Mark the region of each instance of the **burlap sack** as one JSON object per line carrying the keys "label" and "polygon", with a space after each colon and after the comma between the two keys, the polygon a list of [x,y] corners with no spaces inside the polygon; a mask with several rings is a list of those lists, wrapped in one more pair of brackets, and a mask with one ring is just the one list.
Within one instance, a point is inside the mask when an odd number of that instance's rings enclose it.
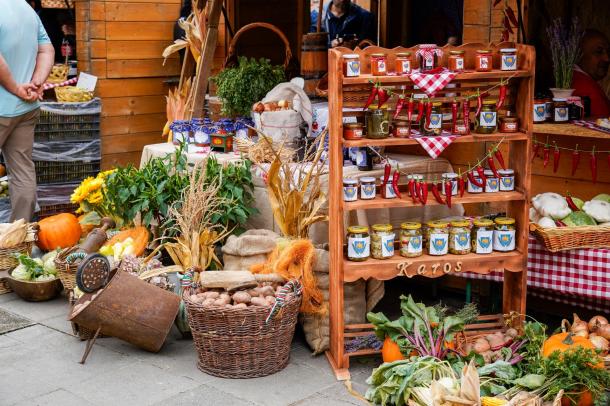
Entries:
{"label": "burlap sack", "polygon": [[250,266],[265,262],[269,253],[275,249],[276,239],[280,236],[273,231],[261,229],[249,230],[238,236],[230,235],[222,249],[223,254],[224,270],[249,270]]}
{"label": "burlap sack", "polygon": [[[369,308],[372,308],[378,302],[367,304],[367,283],[361,279],[355,282],[344,284],[344,324],[358,324],[366,322],[366,314]],[[328,314],[322,316],[301,314],[300,319],[305,335],[306,340],[314,354],[319,354],[325,351],[329,348],[329,318]],[[329,294],[329,252],[321,249],[316,249],[316,261],[314,269],[319,287],[323,294],[325,302],[328,302]],[[378,301],[383,297],[383,282],[375,280],[374,289],[371,290],[372,298]]]}

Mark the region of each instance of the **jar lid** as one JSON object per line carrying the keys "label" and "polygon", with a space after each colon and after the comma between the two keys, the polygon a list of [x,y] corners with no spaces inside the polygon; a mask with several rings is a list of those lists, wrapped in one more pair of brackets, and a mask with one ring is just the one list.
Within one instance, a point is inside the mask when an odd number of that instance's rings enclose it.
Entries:
{"label": "jar lid", "polygon": [[396,57],[407,57],[411,56],[411,52],[401,52],[396,54]]}
{"label": "jar lid", "polygon": [[552,98],[553,102],[567,102],[567,99],[565,98],[553,98],[553,100]]}
{"label": "jar lid", "polygon": [[360,178],[360,180],[362,183],[373,183],[375,182],[375,178],[373,177],[364,177]]}
{"label": "jar lid", "polygon": [[514,53],[518,50],[515,48],[503,48],[499,50],[501,51],[499,52],[504,53]]}
{"label": "jar lid", "polygon": [[501,175],[514,175],[514,170],[512,169],[501,169],[497,172]]}
{"label": "jar lid", "polygon": [[499,217],[495,219],[494,222],[499,225],[510,225],[515,224],[515,220],[514,218],[504,217]]}
{"label": "jar lid", "polygon": [[496,105],[497,103],[497,101],[493,99],[489,99],[487,100],[483,100],[483,105]]}
{"label": "jar lid", "polygon": [[450,55],[461,55],[465,54],[465,51],[463,50],[452,50],[454,51],[449,51]]}
{"label": "jar lid", "polygon": [[485,176],[488,177],[493,177],[494,175],[493,171],[489,169],[485,169],[484,172]]}
{"label": "jar lid", "polygon": [[383,53],[373,53],[369,56],[374,57],[384,57],[387,55]]}
{"label": "jar lid", "polygon": [[343,57],[344,58],[350,59],[355,58],[359,58],[359,55],[357,54],[344,54]]}
{"label": "jar lid", "polygon": [[363,124],[361,123],[347,123],[343,125],[348,128],[362,128],[363,126]]}
{"label": "jar lid", "polygon": [[443,173],[441,176],[444,178],[453,179],[458,178],[458,175],[455,173]]}
{"label": "jar lid", "polygon": [[514,123],[518,122],[518,118],[513,116],[506,116],[501,119],[506,122]]}
{"label": "jar lid", "polygon": [[433,221],[431,221],[427,223],[428,227],[431,228],[446,228],[449,226],[449,222],[445,221],[437,220]]}
{"label": "jar lid", "polygon": [[367,226],[363,226],[358,225],[354,226],[351,226],[347,228],[348,233],[353,233],[357,234],[362,233],[368,233],[369,231],[369,227]]}
{"label": "jar lid", "polygon": [[395,119],[397,120],[393,120],[392,123],[395,126],[401,127],[405,126],[407,126],[409,125],[409,121],[405,119]]}
{"label": "jar lid", "polygon": [[356,185],[358,184],[358,180],[353,178],[343,178],[343,183],[345,184],[352,185]]}
{"label": "jar lid", "polygon": [[371,228],[375,231],[387,232],[392,231],[393,228],[391,224],[374,224]]}
{"label": "jar lid", "polygon": [[454,220],[456,221],[451,221],[450,225],[453,227],[468,227],[470,226],[470,222],[467,220]]}
{"label": "jar lid", "polygon": [[487,54],[491,53],[491,50],[485,49],[481,50],[477,50],[476,52],[480,54]]}
{"label": "jar lid", "polygon": [[478,218],[473,221],[473,224],[478,227],[488,227],[493,225],[494,223],[491,219],[483,218]]}
{"label": "jar lid", "polygon": [[432,102],[432,106],[435,107],[437,107],[442,106],[442,102]]}
{"label": "jar lid", "polygon": [[415,222],[405,222],[401,223],[401,229],[410,230],[416,230],[421,229],[421,223]]}
{"label": "jar lid", "polygon": [[430,49],[437,48],[437,45],[435,44],[420,44],[418,47],[418,48],[423,49]]}

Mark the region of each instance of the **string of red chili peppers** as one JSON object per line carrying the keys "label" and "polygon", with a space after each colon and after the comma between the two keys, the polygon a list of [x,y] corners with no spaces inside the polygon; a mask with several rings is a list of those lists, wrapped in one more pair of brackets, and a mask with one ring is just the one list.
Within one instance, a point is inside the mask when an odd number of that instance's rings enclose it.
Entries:
{"label": "string of red chili peppers", "polygon": [[[582,154],[588,154],[591,173],[592,181],[595,184],[597,180],[597,155],[600,154],[607,153],[607,162],[610,167],[610,151],[604,151],[596,150],[594,145],[592,150],[580,150],[577,143],[575,149],[564,147],[559,147],[554,140],[552,149],[553,155],[553,173],[557,172],[561,155],[561,150],[571,151],[571,176],[574,176],[579,165]],[[542,151],[543,167],[546,168],[550,162],[551,146],[547,137],[546,143],[533,139],[533,151],[531,160],[533,161],[536,157],[539,157],[540,149],[542,145]]]}
{"label": "string of red chili peppers", "polygon": [[[499,147],[504,141],[503,137],[496,145],[491,148],[485,156],[473,166],[469,166],[468,170],[464,174],[459,170],[457,182],[458,182],[458,196],[463,197],[466,187],[466,181],[465,177],[473,184],[482,189],[485,185],[487,181],[482,164],[486,163],[489,168],[493,173],[495,177],[500,178],[495,163],[496,159],[502,168],[506,169],[505,161]],[[438,183],[436,178],[431,182],[422,181],[415,179],[411,176],[407,185],[407,194],[411,197],[414,204],[420,203],[426,205],[429,192],[432,194],[437,202],[442,205],[447,205],[450,209],[452,206],[452,180],[447,180],[443,183]],[[384,191],[390,179],[391,174],[391,185],[394,192],[398,198],[402,198],[399,190],[398,183],[401,174],[409,176],[410,174],[400,171],[398,165],[392,175],[392,168],[388,157],[384,157],[372,147],[367,147],[385,162],[383,182],[381,186]],[[480,179],[479,181],[474,175],[475,170]],[[445,195],[445,201],[441,195],[441,190]]]}

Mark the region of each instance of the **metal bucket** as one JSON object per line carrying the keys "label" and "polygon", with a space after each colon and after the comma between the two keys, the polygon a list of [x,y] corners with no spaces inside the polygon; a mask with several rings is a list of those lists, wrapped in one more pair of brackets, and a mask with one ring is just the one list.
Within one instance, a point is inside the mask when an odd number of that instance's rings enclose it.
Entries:
{"label": "metal bucket", "polygon": [[162,346],[178,312],[180,297],[173,293],[161,289],[123,271],[118,271],[109,283],[97,296],[88,294],[80,298],[76,305],[91,300],[88,304],[72,314],[69,320],[95,332],[100,328],[100,332],[105,335],[116,337],[151,352],[158,352]]}

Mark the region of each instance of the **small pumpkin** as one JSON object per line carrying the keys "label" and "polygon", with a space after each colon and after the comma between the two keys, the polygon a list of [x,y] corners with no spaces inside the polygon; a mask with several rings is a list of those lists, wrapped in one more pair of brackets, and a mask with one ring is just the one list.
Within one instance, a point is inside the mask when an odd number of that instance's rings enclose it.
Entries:
{"label": "small pumpkin", "polygon": [[[542,349],[543,356],[548,357],[555,351],[564,352],[577,347],[581,347],[587,349],[596,350],[595,345],[587,338],[573,334],[575,333],[568,333],[564,332],[564,333],[555,334],[547,339],[544,343]],[[604,363],[600,358],[600,363],[594,366],[598,368],[604,368]]]}
{"label": "small pumpkin", "polygon": [[383,343],[382,352],[381,350],[383,362],[393,362],[399,360],[404,360],[405,358],[401,352],[399,346],[387,335]]}
{"label": "small pumpkin", "polygon": [[104,244],[104,246],[112,246],[117,243],[123,242],[128,238],[132,238],[133,241],[134,253],[135,256],[141,256],[144,252],[149,242],[149,233],[146,227],[141,226],[137,226],[119,232]]}
{"label": "small pumpkin", "polygon": [[66,248],[76,245],[80,240],[82,231],[80,224],[76,216],[70,213],[63,213],[48,217],[38,222],[39,228],[37,245],[44,251],[51,251],[60,248]]}

